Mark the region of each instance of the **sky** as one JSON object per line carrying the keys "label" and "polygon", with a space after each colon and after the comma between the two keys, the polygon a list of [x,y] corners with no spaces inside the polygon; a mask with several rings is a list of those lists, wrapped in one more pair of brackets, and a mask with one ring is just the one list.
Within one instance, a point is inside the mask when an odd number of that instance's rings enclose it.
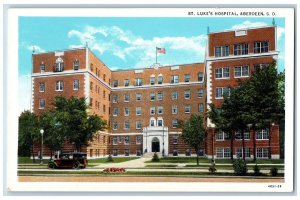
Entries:
{"label": "sky", "polygon": [[[82,47],[87,43],[90,49],[112,70],[134,68],[143,68],[151,66],[155,61],[155,47],[162,47],[166,49],[166,54],[158,54],[158,63],[165,65],[174,65],[203,62],[207,38],[207,30],[213,32],[250,27],[259,27],[268,25],[272,25],[273,18],[244,18],[240,17],[232,18],[226,18],[222,17],[218,18],[177,18],[173,17],[157,18],[132,18],[110,17],[19,17],[19,47],[18,52],[19,74],[19,112],[30,109],[30,95],[31,83],[30,79],[32,64],[31,58],[33,47],[36,53]],[[283,71],[285,67],[284,65],[285,23],[284,18],[275,18],[275,22],[277,26],[277,37],[279,54],[278,65],[278,70]]]}

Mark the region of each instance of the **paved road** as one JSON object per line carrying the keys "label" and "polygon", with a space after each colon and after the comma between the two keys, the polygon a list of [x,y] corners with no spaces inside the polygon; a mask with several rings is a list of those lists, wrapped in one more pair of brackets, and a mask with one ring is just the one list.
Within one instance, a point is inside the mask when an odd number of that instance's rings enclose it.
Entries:
{"label": "paved road", "polygon": [[247,182],[258,182],[263,183],[270,182],[283,183],[285,178],[264,178],[244,177],[240,178],[232,177],[200,177],[202,178],[196,177],[152,177],[154,176],[148,177],[143,177],[127,176],[129,177],[121,176],[105,176],[107,177],[101,176],[19,176],[18,178],[20,182]]}

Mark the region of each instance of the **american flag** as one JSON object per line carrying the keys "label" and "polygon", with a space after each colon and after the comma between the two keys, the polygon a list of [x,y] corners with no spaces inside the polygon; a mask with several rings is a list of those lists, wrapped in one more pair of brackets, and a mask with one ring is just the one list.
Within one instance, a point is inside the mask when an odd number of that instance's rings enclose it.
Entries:
{"label": "american flag", "polygon": [[166,54],[166,52],[165,48],[161,48],[157,47],[156,48],[157,53]]}

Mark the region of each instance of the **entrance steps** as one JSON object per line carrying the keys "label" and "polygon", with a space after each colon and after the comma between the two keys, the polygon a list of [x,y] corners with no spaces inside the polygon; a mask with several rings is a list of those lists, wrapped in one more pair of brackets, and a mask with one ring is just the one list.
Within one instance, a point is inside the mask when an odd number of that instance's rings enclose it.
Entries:
{"label": "entrance steps", "polygon": [[[154,152],[147,152],[149,153],[146,153],[142,156],[145,158],[152,158],[154,156]],[[157,157],[162,157],[162,153],[155,153],[159,156]]]}

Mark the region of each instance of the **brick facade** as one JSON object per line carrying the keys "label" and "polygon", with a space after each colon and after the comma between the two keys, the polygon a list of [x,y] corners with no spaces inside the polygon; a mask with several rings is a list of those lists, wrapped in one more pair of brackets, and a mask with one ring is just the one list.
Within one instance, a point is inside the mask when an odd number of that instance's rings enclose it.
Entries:
{"label": "brick facade", "polygon": [[[96,134],[90,145],[83,149],[91,157],[98,157],[110,155],[119,156],[140,156],[147,152],[156,151],[173,156],[187,156],[197,153],[185,144],[181,136],[181,130],[176,127],[176,120],[188,120],[192,114],[203,114],[205,119],[208,103],[214,103],[217,107],[221,105],[223,100],[219,93],[221,87],[236,87],[240,80],[245,80],[251,76],[255,67],[260,64],[268,64],[277,58],[276,45],[276,27],[263,27],[265,28],[249,29],[238,31],[230,31],[208,34],[207,56],[204,63],[185,64],[173,66],[161,66],[155,65],[148,68],[112,71],[87,48],[37,54],[33,54],[33,69],[32,82],[33,92],[32,109],[38,115],[52,107],[53,97],[60,95],[68,97],[74,96],[86,98],[90,107],[87,111],[91,114],[96,114],[104,119],[108,125],[107,129]],[[273,125],[270,132],[270,139],[254,140],[254,132],[250,130],[250,139],[245,140],[245,147],[249,149],[249,155],[253,157],[254,142],[259,155],[266,155],[267,148],[271,147],[272,158],[279,158],[279,126]],[[216,140],[216,130],[208,128],[207,136],[198,155],[210,157],[219,157],[222,151],[223,156],[228,154],[228,148],[231,148],[231,139]],[[233,151],[234,155],[240,151],[241,145],[241,140],[233,140]],[[64,151],[74,151],[74,146],[66,141],[64,145]],[[44,154],[49,156],[50,152],[45,146]],[[40,84],[44,84],[44,92],[40,88]],[[214,127],[208,119],[208,127]],[[36,145],[36,154],[41,146]],[[78,86],[74,89],[75,79]],[[259,52],[263,49],[260,45],[264,45],[263,52]],[[241,51],[243,55],[236,55]],[[237,47],[236,44],[244,44]],[[242,49],[247,46],[247,50]],[[238,52],[236,48],[241,48]]]}

